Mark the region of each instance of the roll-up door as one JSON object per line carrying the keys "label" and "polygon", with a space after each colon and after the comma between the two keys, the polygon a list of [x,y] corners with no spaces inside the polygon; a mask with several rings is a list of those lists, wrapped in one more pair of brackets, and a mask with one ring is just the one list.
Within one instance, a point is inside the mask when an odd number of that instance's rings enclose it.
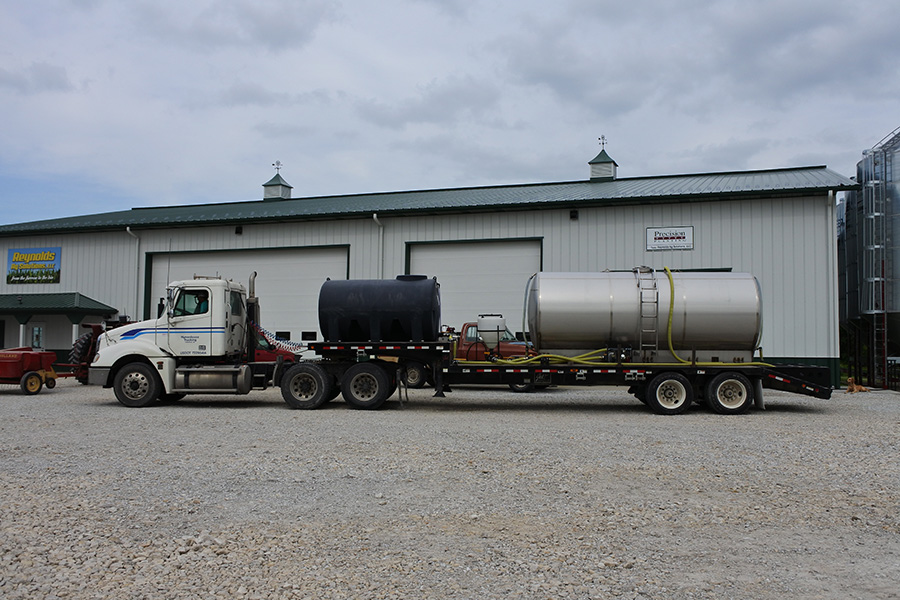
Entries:
{"label": "roll-up door", "polygon": [[410,274],[422,274],[431,277],[436,276],[441,286],[442,323],[459,329],[464,322],[476,320],[479,314],[502,314],[506,319],[508,328],[514,332],[522,331],[522,313],[525,287],[529,277],[541,269],[541,240],[515,240],[509,241],[436,243],[430,244],[415,244],[410,247]]}
{"label": "roll-up door", "polygon": [[239,282],[246,287],[252,272],[257,271],[256,294],[260,299],[261,319],[259,325],[270,332],[289,332],[293,341],[300,341],[302,331],[318,331],[318,292],[325,279],[346,279],[348,268],[348,249],[344,247],[327,248],[304,248],[175,253],[154,255],[152,263],[151,303],[150,314],[155,317],[158,303],[164,298],[167,282],[194,278],[194,274],[205,276],[219,276]]}

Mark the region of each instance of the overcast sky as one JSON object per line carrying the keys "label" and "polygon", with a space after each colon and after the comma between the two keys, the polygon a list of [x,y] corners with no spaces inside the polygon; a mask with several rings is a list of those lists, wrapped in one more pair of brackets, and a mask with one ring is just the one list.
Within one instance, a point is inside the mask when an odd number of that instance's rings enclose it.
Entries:
{"label": "overcast sky", "polygon": [[295,197],[385,191],[587,179],[602,134],[622,177],[821,165],[851,177],[862,153],[900,125],[900,37],[895,3],[834,0],[637,0],[632,2],[597,0],[306,0],[33,0],[0,4],[0,222],[5,224],[146,206],[258,200],[277,159]]}

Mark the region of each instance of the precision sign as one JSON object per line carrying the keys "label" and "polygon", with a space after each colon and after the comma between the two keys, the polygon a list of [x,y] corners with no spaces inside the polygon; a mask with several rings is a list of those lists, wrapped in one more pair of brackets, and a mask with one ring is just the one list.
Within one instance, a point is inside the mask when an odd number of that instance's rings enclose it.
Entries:
{"label": "precision sign", "polygon": [[687,226],[683,227],[650,227],[646,228],[646,249],[649,251],[664,250],[693,250],[693,226]]}

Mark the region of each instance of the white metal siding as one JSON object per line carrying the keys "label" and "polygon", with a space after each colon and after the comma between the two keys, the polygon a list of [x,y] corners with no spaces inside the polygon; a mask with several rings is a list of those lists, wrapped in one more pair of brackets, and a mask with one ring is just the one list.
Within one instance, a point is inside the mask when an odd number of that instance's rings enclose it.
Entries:
{"label": "white metal siding", "polygon": [[[408,243],[478,240],[542,239],[542,269],[550,271],[595,271],[607,269],[629,269],[636,265],[690,269],[726,267],[754,274],[760,281],[763,294],[764,323],[763,346],[767,356],[827,358],[838,357],[838,321],[836,297],[836,245],[833,201],[824,194],[812,197],[594,207],[579,209],[578,219],[572,220],[568,209],[403,217],[379,216],[380,225],[370,218],[301,223],[246,224],[238,236],[233,226],[136,231],[137,240],[124,231],[0,239],[0,256],[6,248],[62,246],[62,283],[53,285],[10,285],[0,282],[0,293],[80,292],[132,316],[143,315],[144,255],[172,252],[226,250],[241,253],[260,249],[283,249],[322,246],[344,246],[344,266],[337,278],[390,278],[405,272]],[[645,227],[694,226],[694,250],[649,252],[645,250]],[[265,319],[274,314],[287,314],[297,305],[285,297],[268,298],[261,271],[257,286]],[[440,276],[447,324],[471,315],[453,314],[449,296],[457,285],[440,273],[425,273]],[[521,311],[522,290],[510,286],[508,307],[496,312]],[[495,312],[483,298],[469,304],[475,311]],[[496,270],[481,258],[471,267],[477,272]],[[249,264],[229,276],[245,282],[250,270]],[[264,326],[283,329],[280,322],[266,320]],[[308,290],[315,296],[319,287]]]}
{"label": "white metal siding", "polygon": [[447,243],[441,244],[418,244],[411,247],[410,254],[410,273],[436,276],[441,285],[442,323],[459,329],[464,322],[477,320],[478,314],[502,314],[506,318],[508,327],[513,331],[521,331],[522,312],[525,284],[531,275],[541,269],[541,244],[539,240],[523,241]]}
{"label": "white metal siding", "polygon": [[292,340],[300,341],[302,331],[318,331],[318,307],[317,300],[320,287],[326,279],[346,279],[348,257],[346,248],[295,248],[248,251],[194,252],[156,255],[153,260],[151,294],[153,307],[163,297],[168,281],[191,279],[194,275],[219,276],[248,285],[250,274],[256,270],[256,295],[260,298],[261,318],[259,325],[270,331],[290,331]]}

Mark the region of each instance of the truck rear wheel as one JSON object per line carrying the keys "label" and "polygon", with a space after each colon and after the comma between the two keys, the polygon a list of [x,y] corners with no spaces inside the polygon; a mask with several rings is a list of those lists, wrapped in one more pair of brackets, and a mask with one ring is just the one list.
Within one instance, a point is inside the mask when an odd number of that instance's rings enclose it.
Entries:
{"label": "truck rear wheel", "polygon": [[688,410],[694,398],[694,390],[686,377],[678,373],[663,373],[653,378],[647,388],[645,398],[646,403],[656,414],[669,415],[674,415],[683,413]]}
{"label": "truck rear wheel", "polygon": [[748,411],[754,400],[752,387],[748,378],[740,373],[734,372],[726,372],[716,376],[708,383],[705,396],[708,404],[715,412],[722,414],[738,414]]}
{"label": "truck rear wheel", "polygon": [[116,398],[123,405],[129,407],[145,407],[153,403],[159,398],[162,388],[162,383],[152,368],[144,363],[132,363],[124,366],[118,371],[115,377],[113,386]]}
{"label": "truck rear wheel", "polygon": [[385,402],[391,393],[391,378],[385,370],[376,364],[369,362],[362,362],[354,365],[345,372],[341,380],[341,390],[344,400],[352,407],[360,409],[377,409]]}
{"label": "truck rear wheel", "polygon": [[315,409],[334,398],[334,378],[318,365],[306,364],[298,364],[289,368],[282,377],[281,382],[282,397],[291,408],[300,409]]}

